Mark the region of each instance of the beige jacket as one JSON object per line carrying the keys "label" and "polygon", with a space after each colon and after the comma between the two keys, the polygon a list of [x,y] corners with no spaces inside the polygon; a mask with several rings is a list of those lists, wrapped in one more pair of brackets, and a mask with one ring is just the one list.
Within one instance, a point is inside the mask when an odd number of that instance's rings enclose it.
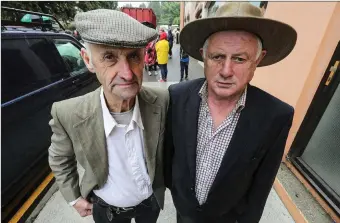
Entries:
{"label": "beige jacket", "polygon": [[[53,118],[49,123],[53,132],[49,149],[49,163],[60,190],[67,202],[75,201],[80,196],[87,198],[90,192],[94,189],[101,188],[107,180],[108,176],[108,160],[105,135],[104,131],[102,111],[100,100],[100,88],[83,96],[59,102],[53,104],[51,113]],[[165,190],[163,172],[163,146],[165,122],[169,99],[168,90],[154,89],[143,87],[138,95],[141,115],[144,127],[143,135],[144,137],[144,146],[147,168],[152,185],[154,193],[161,208],[164,206],[164,194]]]}

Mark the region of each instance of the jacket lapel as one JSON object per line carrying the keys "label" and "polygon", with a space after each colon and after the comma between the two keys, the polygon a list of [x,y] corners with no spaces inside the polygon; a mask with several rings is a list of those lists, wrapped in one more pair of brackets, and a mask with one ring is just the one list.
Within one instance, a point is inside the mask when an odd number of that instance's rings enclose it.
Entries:
{"label": "jacket lapel", "polygon": [[105,183],[108,175],[108,156],[107,152],[102,111],[100,99],[100,88],[99,88],[83,101],[80,105],[78,110],[74,114],[74,120],[76,120],[73,125],[73,127],[77,135],[83,151],[92,170],[94,174],[97,178],[98,185],[101,186]]}
{"label": "jacket lapel", "polygon": [[[258,131],[258,129],[261,129],[260,122],[257,120],[261,120],[261,114],[263,117],[263,113],[259,112],[256,105],[256,99],[253,98],[252,88],[249,84],[248,86],[246,104],[244,109],[242,111],[240,116],[235,130],[230,143],[224,156],[222,162],[212,186],[210,190],[211,193],[219,183],[231,170],[238,162],[241,157],[252,151],[253,148],[257,147],[253,139],[254,131]],[[244,136],[247,136],[247,140],[245,140]]]}
{"label": "jacket lapel", "polygon": [[186,136],[185,144],[185,148],[187,155],[187,161],[188,163],[193,186],[195,185],[196,175],[196,152],[197,142],[198,124],[199,110],[201,99],[198,93],[203,84],[206,79],[202,79],[202,81],[198,84],[194,86],[190,89],[190,93],[187,96],[185,103],[185,115],[183,120],[186,120],[185,129],[185,138]]}
{"label": "jacket lapel", "polygon": [[152,184],[154,179],[155,173],[156,155],[158,142],[159,138],[161,121],[161,107],[154,104],[157,98],[157,96],[150,91],[148,91],[146,87],[142,87],[139,96],[138,94],[141,115],[144,128],[143,135],[144,147],[144,151],[146,162],[146,164],[150,179]]}
{"label": "jacket lapel", "polygon": [[247,143],[248,141],[244,139],[244,136],[249,134],[252,130],[250,123],[249,116],[246,111],[246,107],[242,112],[238,121],[235,131],[233,135],[230,143],[224,156],[220,167],[210,190],[210,192],[214,190],[214,189],[224,177],[230,170],[233,165],[236,164],[240,156],[247,147]]}

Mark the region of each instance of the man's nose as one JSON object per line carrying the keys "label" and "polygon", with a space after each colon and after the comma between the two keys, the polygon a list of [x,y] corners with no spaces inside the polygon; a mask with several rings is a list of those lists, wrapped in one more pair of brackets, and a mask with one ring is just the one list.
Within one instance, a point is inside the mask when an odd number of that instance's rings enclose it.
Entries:
{"label": "man's nose", "polygon": [[119,66],[118,67],[119,71],[118,69],[118,75],[123,79],[127,81],[129,81],[133,80],[133,77],[134,75],[130,67],[130,66],[129,62],[125,59],[121,59],[118,63]]}
{"label": "man's nose", "polygon": [[233,64],[230,58],[227,58],[222,65],[222,67],[220,71],[221,76],[225,77],[226,78],[227,78],[233,75]]}

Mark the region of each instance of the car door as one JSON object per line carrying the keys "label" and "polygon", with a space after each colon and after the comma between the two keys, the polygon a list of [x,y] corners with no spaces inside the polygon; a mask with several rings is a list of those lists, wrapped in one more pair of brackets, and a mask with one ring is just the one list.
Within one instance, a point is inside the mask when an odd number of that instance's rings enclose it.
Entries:
{"label": "car door", "polygon": [[40,184],[42,178],[47,174],[49,169],[47,161],[47,149],[50,144],[51,130],[48,123],[51,118],[50,112],[52,103],[63,99],[63,94],[58,85],[68,78],[69,74],[65,66],[62,61],[58,60],[58,55],[54,55],[52,47],[44,36],[38,35],[18,34],[2,35],[1,42],[1,113],[1,125],[2,131],[1,150],[1,185],[2,207],[10,207],[9,203],[15,199],[22,200]]}

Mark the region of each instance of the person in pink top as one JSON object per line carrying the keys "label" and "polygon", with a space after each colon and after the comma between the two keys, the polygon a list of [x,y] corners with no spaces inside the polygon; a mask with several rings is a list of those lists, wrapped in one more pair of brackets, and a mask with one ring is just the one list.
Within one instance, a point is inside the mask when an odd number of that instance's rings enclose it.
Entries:
{"label": "person in pink top", "polygon": [[153,70],[154,75],[157,75],[157,70],[156,63],[157,57],[155,47],[155,41],[153,41],[149,43],[146,48],[146,51],[144,59],[145,64],[148,71],[149,76],[151,76]]}

